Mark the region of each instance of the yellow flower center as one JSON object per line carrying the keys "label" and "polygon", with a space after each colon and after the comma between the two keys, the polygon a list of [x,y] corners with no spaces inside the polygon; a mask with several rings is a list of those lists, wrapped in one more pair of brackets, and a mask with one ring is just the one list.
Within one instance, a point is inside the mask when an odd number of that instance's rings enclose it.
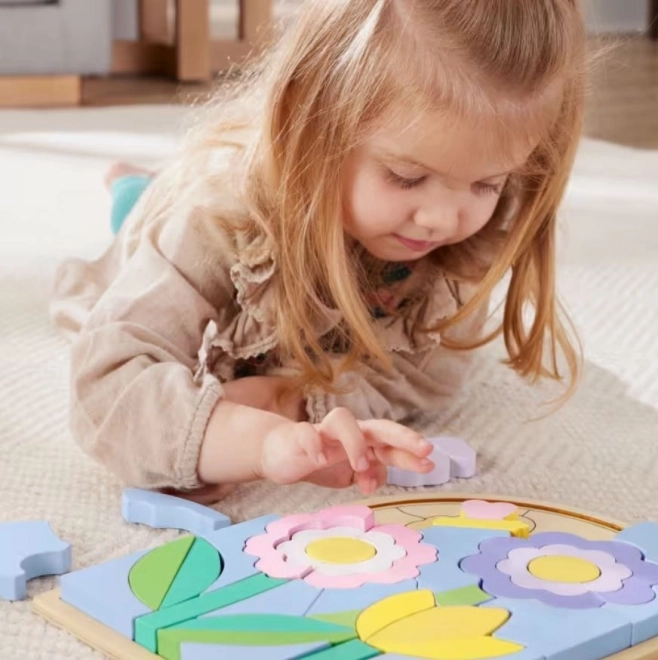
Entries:
{"label": "yellow flower center", "polygon": [[540,579],[553,582],[568,583],[586,583],[597,579],[601,574],[599,567],[595,564],[587,560],[577,557],[554,555],[556,556],[546,556],[540,557],[530,562],[528,569],[531,574]]}
{"label": "yellow flower center", "polygon": [[312,559],[326,563],[339,564],[350,564],[363,562],[373,558],[376,554],[376,548],[370,544],[362,540],[348,537],[332,537],[313,541],[306,546],[305,551],[308,556]]}

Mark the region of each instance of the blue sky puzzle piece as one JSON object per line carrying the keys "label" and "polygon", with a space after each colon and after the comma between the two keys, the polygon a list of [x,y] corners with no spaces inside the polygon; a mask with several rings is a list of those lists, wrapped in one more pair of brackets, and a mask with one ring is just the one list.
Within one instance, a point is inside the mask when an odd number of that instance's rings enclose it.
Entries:
{"label": "blue sky puzzle piece", "polygon": [[19,600],[25,598],[27,580],[47,575],[58,575],[70,570],[72,558],[71,546],[57,537],[46,521],[26,521],[22,522],[0,522],[0,597],[9,600]]}
{"label": "blue sky puzzle piece", "polygon": [[631,643],[631,625],[621,616],[603,608],[579,609],[555,608],[533,600],[525,599],[519,600],[504,598],[497,598],[480,606],[507,609],[511,614],[510,619],[494,633],[495,637],[522,644],[530,651],[549,660],[600,660],[628,648]]}
{"label": "blue sky puzzle piece", "polygon": [[615,540],[633,544],[641,550],[647,560],[658,563],[658,524],[650,522],[646,522],[627,527],[615,536]]}
{"label": "blue sky puzzle piece", "polygon": [[[654,587],[654,591],[657,595],[655,599],[649,603],[635,606],[607,604],[603,607],[615,612],[627,619],[632,624],[632,645],[640,644],[658,635],[658,589]],[[615,540],[632,544],[642,551],[647,560],[658,563],[658,524],[647,522],[628,527],[616,535]]]}
{"label": "blue sky puzzle piece", "polygon": [[181,647],[181,660],[217,660],[221,659],[232,660],[293,660],[306,656],[329,646],[329,644],[322,642],[285,646],[244,646],[222,645],[211,645],[192,643],[184,643]]}
{"label": "blue sky puzzle piece", "polygon": [[128,638],[134,639],[134,618],[151,611],[148,607],[139,601],[130,588],[128,575],[133,565],[150,550],[145,550],[65,575],[60,578],[61,599]]}
{"label": "blue sky puzzle piece", "polygon": [[420,589],[429,589],[435,592],[441,592],[479,584],[481,580],[477,575],[464,572],[459,567],[459,562],[465,557],[478,553],[480,543],[490,538],[511,536],[506,531],[463,528],[456,528],[437,526],[421,530],[425,542],[435,546],[438,550],[438,561],[420,566],[420,574],[417,580]]}
{"label": "blue sky puzzle piece", "polygon": [[634,646],[640,644],[658,636],[658,588],[654,588],[657,597],[649,603],[640,605],[629,605],[605,604],[602,608],[616,613],[631,624],[632,628],[631,644]]}
{"label": "blue sky puzzle piece", "polygon": [[122,515],[127,522],[144,524],[154,528],[167,528],[184,530],[196,535],[202,535],[231,525],[231,520],[223,514],[213,509],[191,501],[157,492],[128,488],[123,491],[122,504]]}
{"label": "blue sky puzzle piece", "polygon": [[276,515],[268,515],[234,525],[200,536],[216,547],[223,558],[223,570],[219,577],[204,593],[207,593],[260,572],[255,568],[255,564],[258,560],[257,556],[248,555],[243,552],[246,541],[253,536],[265,533],[266,525],[281,517]]}
{"label": "blue sky puzzle piece", "polygon": [[307,612],[306,616],[314,616],[339,612],[357,610],[362,610],[378,601],[393,595],[409,591],[415,591],[418,587],[416,580],[406,580],[401,582],[387,585],[368,584],[352,589],[325,589]]}
{"label": "blue sky puzzle piece", "polygon": [[208,616],[261,613],[284,614],[294,616],[303,616],[323,592],[301,580],[295,580],[251,598],[228,606],[218,611],[203,616]]}

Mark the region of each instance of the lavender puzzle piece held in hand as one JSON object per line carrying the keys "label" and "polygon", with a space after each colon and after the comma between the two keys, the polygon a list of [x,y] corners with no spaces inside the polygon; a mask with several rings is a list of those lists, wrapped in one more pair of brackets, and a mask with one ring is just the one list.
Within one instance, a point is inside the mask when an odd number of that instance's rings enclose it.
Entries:
{"label": "lavender puzzle piece held in hand", "polygon": [[413,487],[438,485],[448,482],[452,478],[469,478],[475,475],[476,469],[476,451],[460,438],[445,436],[440,436],[427,439],[435,446],[429,457],[435,464],[435,469],[425,475],[393,467],[388,469],[388,483],[404,487]]}

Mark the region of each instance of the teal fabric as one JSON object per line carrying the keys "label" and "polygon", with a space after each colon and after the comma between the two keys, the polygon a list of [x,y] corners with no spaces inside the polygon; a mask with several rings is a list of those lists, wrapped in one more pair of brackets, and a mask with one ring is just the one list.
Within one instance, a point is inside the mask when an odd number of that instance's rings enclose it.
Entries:
{"label": "teal fabric", "polygon": [[112,184],[111,189],[112,200],[111,219],[111,229],[115,235],[119,232],[125,220],[151,181],[151,176],[133,174],[117,178]]}

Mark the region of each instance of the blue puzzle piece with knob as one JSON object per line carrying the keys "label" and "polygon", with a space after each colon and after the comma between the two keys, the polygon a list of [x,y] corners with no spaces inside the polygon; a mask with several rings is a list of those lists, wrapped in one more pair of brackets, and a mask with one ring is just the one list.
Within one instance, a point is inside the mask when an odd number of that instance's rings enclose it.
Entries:
{"label": "blue puzzle piece with knob", "polygon": [[122,501],[122,515],[127,522],[145,524],[155,528],[168,528],[184,530],[198,536],[209,533],[231,525],[231,520],[223,514],[209,507],[191,501],[157,492],[129,488],[124,490]]}
{"label": "blue puzzle piece with knob", "polygon": [[26,521],[24,522],[0,522],[0,598],[13,601],[25,598],[27,580],[48,575],[58,575],[68,572],[71,566],[72,552],[70,544],[62,541],[55,535],[46,521]]}

